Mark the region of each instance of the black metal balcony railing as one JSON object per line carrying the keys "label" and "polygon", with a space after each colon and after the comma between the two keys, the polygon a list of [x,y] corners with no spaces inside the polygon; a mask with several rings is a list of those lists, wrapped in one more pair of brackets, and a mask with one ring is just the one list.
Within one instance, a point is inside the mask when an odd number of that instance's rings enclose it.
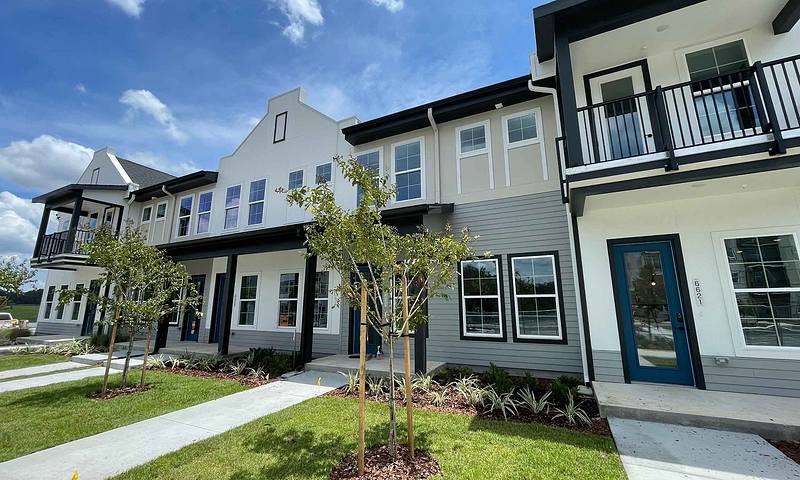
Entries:
{"label": "black metal balcony railing", "polygon": [[583,164],[589,165],[665,152],[670,158],[675,150],[704,146],[726,141],[773,133],[776,143],[782,143],[782,132],[800,128],[800,55],[763,64],[759,62],[743,70],[711,78],[668,86],[611,101],[591,105],[577,109]]}
{"label": "black metal balcony railing", "polygon": [[89,243],[93,240],[95,233],[91,230],[78,229],[74,230],[68,230],[45,235],[42,239],[41,245],[37,257],[38,261],[48,260],[55,256],[63,254],[81,254],[83,246]]}

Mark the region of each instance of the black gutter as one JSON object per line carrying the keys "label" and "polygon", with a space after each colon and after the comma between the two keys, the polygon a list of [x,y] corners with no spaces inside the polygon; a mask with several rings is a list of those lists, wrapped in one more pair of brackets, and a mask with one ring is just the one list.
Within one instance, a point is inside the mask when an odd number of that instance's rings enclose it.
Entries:
{"label": "black gutter", "polygon": [[137,190],[130,194],[135,197],[136,201],[143,202],[149,201],[155,198],[160,198],[166,196],[163,190],[164,187],[170,194],[174,194],[216,183],[218,176],[218,172],[202,170],[178,177]]}

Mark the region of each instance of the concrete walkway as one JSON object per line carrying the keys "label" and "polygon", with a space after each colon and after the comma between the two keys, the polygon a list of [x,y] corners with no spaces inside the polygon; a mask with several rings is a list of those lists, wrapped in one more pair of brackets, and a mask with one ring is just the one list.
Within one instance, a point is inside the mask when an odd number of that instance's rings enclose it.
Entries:
{"label": "concrete walkway", "polygon": [[751,434],[609,417],[608,421],[625,470],[630,480],[663,480],[708,479],[731,480],[795,480],[800,479],[800,466],[784,455],[761,437]]}
{"label": "concrete walkway", "polygon": [[76,469],[81,480],[103,479],[123,472],[203,439],[225,432],[261,417],[323,394],[344,384],[344,377],[338,374],[309,372],[290,377],[286,380],[272,383],[130,425],[64,444],[12,460],[0,464],[0,475],[4,480],[55,479],[68,479]]}
{"label": "concrete walkway", "polygon": [[[47,375],[0,382],[0,393],[12,392],[14,391],[66,382],[92,377],[103,376],[105,369],[102,367],[95,367],[86,369],[59,373],[55,373]],[[86,365],[76,364],[80,368]]]}
{"label": "concrete walkway", "polygon": [[0,371],[0,381],[11,378],[63,371],[86,367],[86,365],[68,361],[55,363],[29,367],[16,369],[12,370]]}

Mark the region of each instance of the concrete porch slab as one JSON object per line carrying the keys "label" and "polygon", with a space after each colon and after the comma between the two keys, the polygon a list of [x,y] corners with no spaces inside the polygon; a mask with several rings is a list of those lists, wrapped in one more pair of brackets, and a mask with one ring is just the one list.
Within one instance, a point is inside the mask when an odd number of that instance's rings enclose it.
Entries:
{"label": "concrete porch slab", "polygon": [[[342,373],[357,372],[359,368],[359,358],[351,358],[347,355],[339,354],[319,358],[314,360],[306,365],[306,371],[310,371]],[[366,365],[367,374],[377,376],[388,377],[388,358],[384,357],[380,359],[372,358],[367,360]],[[426,366],[427,374],[431,375],[440,369],[445,366],[445,362],[438,362],[428,361]],[[399,358],[395,358],[395,363],[396,375],[403,372],[403,360]]]}
{"label": "concrete porch slab", "polygon": [[694,388],[660,385],[592,382],[602,417],[613,417],[750,433],[777,440],[800,440],[800,398],[783,397],[699,390]]}

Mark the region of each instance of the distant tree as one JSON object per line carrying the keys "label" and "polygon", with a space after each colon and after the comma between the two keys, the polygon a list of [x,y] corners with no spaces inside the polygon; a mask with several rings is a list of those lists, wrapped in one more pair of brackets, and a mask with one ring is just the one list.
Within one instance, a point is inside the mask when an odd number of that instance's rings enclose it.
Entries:
{"label": "distant tree", "polygon": [[15,257],[0,259],[0,309],[8,308],[11,297],[14,297],[20,293],[23,286],[33,281],[35,273],[29,269],[25,263],[16,259]]}

